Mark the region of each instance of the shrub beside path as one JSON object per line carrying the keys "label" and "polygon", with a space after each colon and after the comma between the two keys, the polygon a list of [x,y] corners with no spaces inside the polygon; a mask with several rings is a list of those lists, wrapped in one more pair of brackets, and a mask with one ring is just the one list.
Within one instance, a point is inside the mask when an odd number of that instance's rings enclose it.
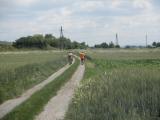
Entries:
{"label": "shrub beside path", "polygon": [[46,85],[51,82],[56,78],[59,76],[66,70],[71,66],[67,64],[68,65],[66,65],[62,68],[53,74],[47,79],[40,83],[36,85],[32,88],[23,93],[20,97],[5,101],[5,102],[0,105],[0,119],[2,118],[7,114],[12,111],[12,110],[23,102],[27,100],[27,99],[31,97],[31,95],[32,95],[37,91],[41,89]]}
{"label": "shrub beside path", "polygon": [[73,96],[75,88],[77,88],[78,85],[80,81],[83,77],[85,69],[85,66],[83,65],[79,65],[79,66],[75,72],[72,77],[60,90],[60,92],[59,90],[56,96],[55,96],[51,99],[50,100],[44,108],[44,110],[37,116],[36,116],[35,120],[59,120],[63,119],[66,111],[67,111],[68,107],[69,104]]}

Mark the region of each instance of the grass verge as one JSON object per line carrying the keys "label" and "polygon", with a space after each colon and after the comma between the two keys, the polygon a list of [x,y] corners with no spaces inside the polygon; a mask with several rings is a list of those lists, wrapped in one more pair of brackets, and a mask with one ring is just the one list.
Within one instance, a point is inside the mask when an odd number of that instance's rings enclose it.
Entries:
{"label": "grass verge", "polygon": [[4,102],[4,101],[9,99],[14,98],[20,95],[26,90],[34,86],[34,85],[39,83],[44,80],[53,73],[60,68],[64,66],[67,62],[66,58],[64,57],[60,57],[57,59],[50,60],[45,62],[28,64],[23,66],[18,67],[14,69],[10,69],[2,71],[0,71],[0,104]]}
{"label": "grass verge", "polygon": [[57,78],[52,82],[47,85],[39,91],[34,94],[26,101],[16,108],[11,112],[8,114],[3,118],[0,120],[33,120],[35,116],[43,110],[43,108],[48,101],[54,96],[56,95],[58,90],[69,80],[77,68],[79,64],[80,63],[76,60],[74,64],[60,76]]}
{"label": "grass verge", "polygon": [[82,81],[80,86],[76,92],[73,99],[68,111],[65,116],[65,120],[159,120],[160,118],[160,92],[159,94],[160,88],[160,73],[159,75],[160,69],[160,59],[134,60],[115,60],[97,59],[92,62],[88,62],[86,66],[86,70],[85,79]]}

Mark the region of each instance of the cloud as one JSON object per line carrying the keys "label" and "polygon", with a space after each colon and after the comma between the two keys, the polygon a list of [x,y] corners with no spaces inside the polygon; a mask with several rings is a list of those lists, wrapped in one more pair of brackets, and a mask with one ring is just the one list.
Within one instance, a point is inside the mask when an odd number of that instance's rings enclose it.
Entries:
{"label": "cloud", "polygon": [[18,5],[28,6],[29,5],[34,4],[40,0],[14,0],[15,4]]}
{"label": "cloud", "polygon": [[0,1],[1,5],[0,6],[8,7],[9,6],[15,7],[20,6],[27,6],[32,5],[38,2],[40,0],[9,0],[11,1],[7,0],[2,0]]}
{"label": "cloud", "polygon": [[121,0],[114,0],[111,2],[111,6],[109,6],[113,9],[120,7],[122,4],[122,2],[125,2]]}
{"label": "cloud", "polygon": [[38,33],[52,33],[58,37],[59,35],[59,31],[61,24],[64,28],[64,35],[71,38],[73,40],[84,41],[92,45],[96,43],[115,41],[115,34],[118,33],[119,35],[121,45],[142,43],[140,44],[146,44],[139,40],[142,40],[147,32],[147,33],[153,36],[153,39],[158,39],[160,30],[160,26],[159,24],[160,20],[160,16],[157,11],[154,10],[155,6],[152,0],[129,0],[131,1],[123,0],[87,0],[50,0],[46,1],[34,0],[16,0],[9,2],[9,0],[1,0],[1,4],[3,1],[3,8],[4,9],[0,8],[0,29],[1,27],[0,35],[0,39],[7,40],[14,40],[18,38],[18,37],[30,35]]}
{"label": "cloud", "polygon": [[90,12],[95,11],[101,9],[105,7],[103,3],[103,1],[82,1],[75,4],[76,8],[77,7],[82,11]]}
{"label": "cloud", "polygon": [[134,7],[137,8],[148,10],[152,10],[153,6],[152,5],[151,0],[134,0],[133,3]]}

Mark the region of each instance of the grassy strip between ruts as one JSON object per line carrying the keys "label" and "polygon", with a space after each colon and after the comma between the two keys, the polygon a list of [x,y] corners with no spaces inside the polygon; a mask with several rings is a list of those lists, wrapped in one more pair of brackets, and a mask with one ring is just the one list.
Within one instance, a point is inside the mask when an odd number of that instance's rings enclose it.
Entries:
{"label": "grassy strip between ruts", "polygon": [[32,95],[29,99],[13,110],[13,111],[8,114],[3,118],[0,120],[33,120],[35,116],[43,110],[43,108],[48,101],[54,96],[56,95],[58,90],[69,80],[77,68],[79,64],[80,63],[76,60],[74,64],[59,77],[57,78],[52,82],[47,85],[39,91]]}

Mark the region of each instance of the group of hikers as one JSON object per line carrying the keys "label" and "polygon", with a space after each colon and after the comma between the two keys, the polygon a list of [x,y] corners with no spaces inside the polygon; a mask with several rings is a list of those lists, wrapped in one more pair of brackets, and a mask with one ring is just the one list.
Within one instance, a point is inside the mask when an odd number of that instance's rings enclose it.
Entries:
{"label": "group of hikers", "polygon": [[[80,52],[79,54],[81,65],[83,65],[85,60],[85,53],[84,52]],[[73,54],[74,53],[70,52],[68,54],[68,60],[69,64],[72,64],[73,60]]]}

